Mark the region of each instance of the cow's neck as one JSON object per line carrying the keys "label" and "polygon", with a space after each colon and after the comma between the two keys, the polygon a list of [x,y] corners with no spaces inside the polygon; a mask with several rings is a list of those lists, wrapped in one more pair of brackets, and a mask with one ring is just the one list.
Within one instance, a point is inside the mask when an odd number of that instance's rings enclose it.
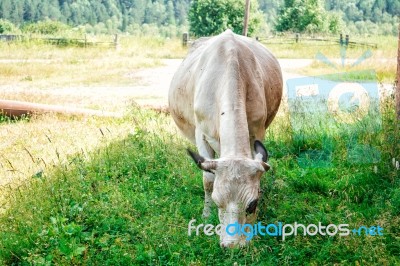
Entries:
{"label": "cow's neck", "polygon": [[231,75],[226,79],[227,81],[223,86],[221,101],[220,126],[220,139],[221,157],[240,156],[251,158],[251,154],[246,109],[246,94],[245,87],[241,85],[238,73]]}

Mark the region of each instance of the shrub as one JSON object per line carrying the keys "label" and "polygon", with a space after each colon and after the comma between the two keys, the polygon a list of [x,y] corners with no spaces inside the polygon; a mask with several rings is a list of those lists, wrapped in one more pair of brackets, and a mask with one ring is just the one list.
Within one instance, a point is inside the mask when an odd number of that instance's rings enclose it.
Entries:
{"label": "shrub", "polygon": [[58,21],[46,20],[45,21],[41,21],[34,23],[29,24],[23,27],[23,31],[29,33],[37,33],[41,34],[52,35],[72,29],[69,26]]}
{"label": "shrub", "polygon": [[0,19],[0,34],[9,33],[11,33],[17,31],[17,27],[12,23],[9,21],[4,19]]}

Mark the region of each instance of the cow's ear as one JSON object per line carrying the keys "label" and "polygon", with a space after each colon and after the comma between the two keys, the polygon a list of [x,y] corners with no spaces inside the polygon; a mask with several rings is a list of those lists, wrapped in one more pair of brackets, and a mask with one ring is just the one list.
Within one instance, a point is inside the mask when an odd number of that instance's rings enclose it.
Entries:
{"label": "cow's ear", "polygon": [[255,140],[254,145],[254,149],[256,154],[261,154],[262,156],[262,160],[263,162],[267,162],[268,160],[268,153],[265,147],[264,146],[261,141],[257,140]]}
{"label": "cow's ear", "polygon": [[215,170],[217,165],[216,161],[210,160],[206,160],[205,158],[198,154],[194,152],[189,149],[187,149],[188,154],[190,155],[196,164],[201,170],[213,173],[212,170]]}

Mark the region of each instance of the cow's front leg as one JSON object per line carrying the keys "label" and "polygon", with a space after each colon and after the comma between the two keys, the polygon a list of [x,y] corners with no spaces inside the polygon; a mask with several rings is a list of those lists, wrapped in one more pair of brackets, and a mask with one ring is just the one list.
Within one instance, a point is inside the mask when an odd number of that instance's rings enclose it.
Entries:
{"label": "cow's front leg", "polygon": [[215,177],[214,174],[207,172],[203,172],[203,183],[205,194],[204,203],[203,216],[204,218],[208,218],[210,216],[212,204],[212,199],[211,195],[212,195],[214,181]]}
{"label": "cow's front leg", "polygon": [[[215,177],[213,173],[205,171],[203,173],[203,185],[205,193],[203,216],[204,218],[208,218],[210,216],[212,204],[212,199],[211,195],[213,190],[213,186]],[[196,145],[198,149],[199,153],[199,154],[207,159],[213,159],[215,155],[215,151],[212,149],[201,130],[198,128],[196,128],[195,136],[196,138]]]}

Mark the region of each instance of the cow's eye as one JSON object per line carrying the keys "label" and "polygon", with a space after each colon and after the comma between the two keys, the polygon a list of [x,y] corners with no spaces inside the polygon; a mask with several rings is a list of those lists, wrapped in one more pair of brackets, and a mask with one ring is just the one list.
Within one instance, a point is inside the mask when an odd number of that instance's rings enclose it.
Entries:
{"label": "cow's eye", "polygon": [[246,210],[246,212],[247,214],[251,214],[255,213],[257,207],[258,199],[254,199],[256,200],[251,201]]}

